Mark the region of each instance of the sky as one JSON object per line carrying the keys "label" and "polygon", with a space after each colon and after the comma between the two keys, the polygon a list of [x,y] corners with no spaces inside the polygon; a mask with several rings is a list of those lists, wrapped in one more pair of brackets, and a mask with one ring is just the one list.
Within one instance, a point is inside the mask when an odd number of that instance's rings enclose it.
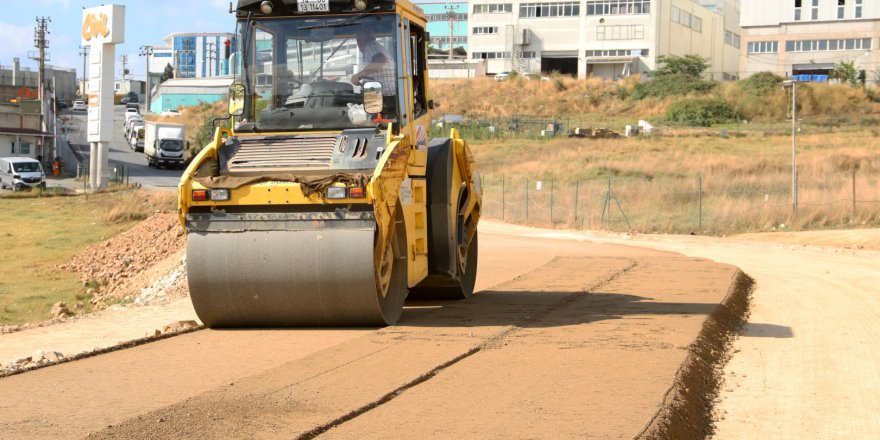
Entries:
{"label": "sky", "polygon": [[47,64],[76,69],[78,79],[82,74],[82,58],[79,54],[81,41],[82,9],[108,4],[125,5],[125,43],[116,46],[116,77],[121,77],[122,65],[119,59],[123,54],[128,55],[129,69],[136,79],[145,79],[146,57],[138,56],[139,48],[144,45],[164,45],[163,37],[175,32],[233,32],[235,25],[234,15],[228,13],[230,0],[118,0],[114,1],[36,0],[18,1],[2,0],[3,12],[0,16],[0,65],[11,66],[15,57],[20,58],[22,67],[37,68],[37,62],[28,58],[29,54],[36,51],[33,40],[36,17],[50,17],[49,30],[49,49],[50,59]]}

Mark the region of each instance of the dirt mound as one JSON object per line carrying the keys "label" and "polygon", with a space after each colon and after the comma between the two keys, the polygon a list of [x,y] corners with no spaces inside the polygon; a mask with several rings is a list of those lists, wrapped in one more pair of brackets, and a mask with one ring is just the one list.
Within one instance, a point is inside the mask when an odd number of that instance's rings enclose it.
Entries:
{"label": "dirt mound", "polygon": [[165,264],[168,259],[183,249],[186,239],[183,229],[179,226],[177,214],[169,212],[155,214],[126,231],[110,239],[92,246],[77,255],[59,268],[72,272],[82,272],[83,291],[81,296],[89,298],[98,309],[109,303],[137,296],[141,290],[150,284],[152,269]]}
{"label": "dirt mound", "polygon": [[722,303],[705,322],[698,338],[689,348],[689,355],[679,370],[672,386],[668,389],[661,407],[636,438],[648,440],[663,439],[707,438],[713,434],[712,410],[723,376],[723,367],[729,358],[731,345],[738,329],[746,322],[749,312],[749,303],[755,280],[738,270],[730,290]]}

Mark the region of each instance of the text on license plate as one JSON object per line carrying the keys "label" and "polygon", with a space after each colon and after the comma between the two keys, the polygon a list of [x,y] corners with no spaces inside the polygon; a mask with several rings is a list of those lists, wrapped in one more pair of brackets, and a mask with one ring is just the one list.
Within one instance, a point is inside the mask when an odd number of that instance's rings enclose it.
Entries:
{"label": "text on license plate", "polygon": [[299,12],[320,12],[329,11],[329,0],[297,0],[297,4]]}

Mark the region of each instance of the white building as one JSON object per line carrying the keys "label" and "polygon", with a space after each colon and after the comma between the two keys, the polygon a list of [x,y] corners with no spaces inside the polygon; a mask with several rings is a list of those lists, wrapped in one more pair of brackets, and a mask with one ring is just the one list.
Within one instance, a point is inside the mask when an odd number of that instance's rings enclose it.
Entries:
{"label": "white building", "polygon": [[226,42],[229,41],[230,52],[234,52],[234,37],[232,33],[174,33],[164,38],[168,46],[156,47],[152,56],[150,72],[161,74],[167,64],[171,64],[175,72],[175,78],[204,78],[230,75],[230,63],[226,56]]}
{"label": "white building", "polygon": [[783,76],[800,75],[802,79],[809,75],[812,80],[826,80],[825,76],[841,61],[854,61],[857,69],[863,71],[867,83],[877,85],[880,68],[880,0],[742,0],[742,20],[743,38],[741,58],[741,73],[743,77],[762,71],[769,71]]}
{"label": "white building", "polygon": [[739,8],[737,0],[611,0],[547,1],[523,0],[471,0],[468,41],[472,59],[487,59],[487,73],[515,70],[524,73],[557,71],[583,78],[590,75],[614,79],[655,69],[657,56],[695,54],[708,58],[711,63],[706,76],[711,79],[733,79],[738,76],[740,47]]}

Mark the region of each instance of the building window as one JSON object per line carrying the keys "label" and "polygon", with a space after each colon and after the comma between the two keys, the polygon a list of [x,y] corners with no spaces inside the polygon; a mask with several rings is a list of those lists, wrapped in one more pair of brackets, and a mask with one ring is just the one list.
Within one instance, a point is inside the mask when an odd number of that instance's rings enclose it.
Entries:
{"label": "building window", "polygon": [[[449,14],[445,13],[435,13],[431,14],[426,14],[426,20],[430,22],[447,22],[450,18]],[[452,13],[452,21],[467,21],[467,13]]]}
{"label": "building window", "polygon": [[862,6],[863,0],[855,0],[855,13],[854,17],[858,19],[858,18],[862,18]]}
{"label": "building window", "polygon": [[722,79],[726,81],[735,81],[739,80],[739,75],[734,73],[730,73],[724,72],[722,74]]}
{"label": "building window", "polygon": [[619,25],[607,26],[601,25],[597,27],[597,40],[621,40],[644,39],[644,25]]}
{"label": "building window", "polygon": [[837,18],[840,19],[844,19],[845,17],[845,12],[846,0],[837,0],[838,5],[837,12]]}
{"label": "building window", "polygon": [[498,34],[498,29],[500,29],[496,26],[486,26],[482,27],[473,27],[472,29],[472,33],[476,35],[489,34]]}
{"label": "building window", "polygon": [[786,51],[792,52],[836,51],[851,50],[872,50],[872,38],[864,38],[862,39],[846,39],[824,40],[792,40],[786,41]]}
{"label": "building window", "polygon": [[754,42],[749,42],[747,48],[748,54],[767,53],[778,53],[778,41],[756,41]]}
{"label": "building window", "polygon": [[800,21],[801,19],[801,14],[802,0],[795,0],[794,19],[796,21]]}
{"label": "building window", "polygon": [[681,25],[692,29],[698,32],[702,32],[702,20],[698,17],[691,14],[672,5],[671,12],[671,19],[673,22],[681,24]]}
{"label": "building window", "polygon": [[587,0],[587,15],[619,15],[646,14],[650,13],[650,0]]}
{"label": "building window", "polygon": [[508,3],[506,4],[478,4],[474,5],[473,13],[508,13],[512,12],[512,4]]}
{"label": "building window", "polygon": [[525,51],[521,52],[521,58],[526,59],[532,59],[536,57],[536,52],[534,51]]}
{"label": "building window", "polygon": [[472,52],[472,59],[510,59],[510,52]]}
{"label": "building window", "polygon": [[[437,36],[431,37],[431,44],[440,45],[445,45],[449,44],[449,35],[445,36]],[[452,39],[453,44],[467,44],[467,36],[453,36]]]}
{"label": "building window", "polygon": [[741,47],[741,36],[735,33],[729,31],[725,31],[724,43],[734,47],[738,49]]}
{"label": "building window", "polygon": [[552,3],[524,3],[520,5],[519,17],[524,18],[553,17],[579,16],[579,3],[575,2],[554,2]]}
{"label": "building window", "polygon": [[818,0],[812,0],[811,19],[811,20],[815,21],[818,20]]}
{"label": "building window", "polygon": [[612,49],[610,50],[589,50],[585,51],[585,57],[605,57],[648,56],[650,51],[647,49]]}

